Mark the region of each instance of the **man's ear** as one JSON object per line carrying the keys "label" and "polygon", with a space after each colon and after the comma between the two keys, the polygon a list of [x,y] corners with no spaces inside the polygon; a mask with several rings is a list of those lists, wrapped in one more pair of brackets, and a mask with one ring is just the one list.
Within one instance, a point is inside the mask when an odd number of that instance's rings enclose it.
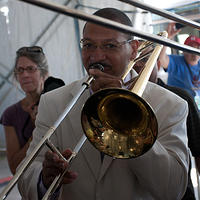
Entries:
{"label": "man's ear", "polygon": [[131,56],[131,60],[134,60],[136,58],[137,54],[137,50],[139,46],[139,42],[136,40],[132,40],[131,42],[132,52]]}

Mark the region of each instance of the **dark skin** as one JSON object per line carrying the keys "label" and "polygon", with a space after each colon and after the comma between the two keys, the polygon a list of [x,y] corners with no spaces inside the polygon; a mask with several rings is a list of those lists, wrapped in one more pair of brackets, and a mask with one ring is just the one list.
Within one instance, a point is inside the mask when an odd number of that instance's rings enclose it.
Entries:
{"label": "dark skin", "polygon": [[[45,158],[43,164],[42,178],[43,180],[44,185],[48,188],[55,178],[55,177],[61,173],[67,168],[69,167],[68,163],[61,159],[57,154],[50,151],[48,151],[47,153],[46,151]],[[62,180],[61,184],[68,184],[72,182],[76,179],[78,174],[75,172],[69,171],[68,170]],[[69,148],[62,153],[62,154],[67,160],[70,156],[72,152]]]}
{"label": "dark skin", "polygon": [[95,92],[101,89],[109,87],[116,87],[120,88],[122,87],[121,83],[121,78],[115,77],[111,75],[105,73],[97,69],[90,69],[89,72],[90,76],[91,75],[95,78],[95,82],[94,80],[91,86],[92,90]]}
{"label": "dark skin", "polygon": [[[95,78],[91,85],[92,91],[95,92],[101,89],[110,87],[114,87],[121,88],[122,79],[121,78],[129,62],[135,58],[137,50],[138,45],[138,41],[133,41],[120,46],[117,50],[109,52],[101,48],[101,45],[107,42],[117,42],[119,43],[127,40],[128,39],[127,35],[117,31],[93,24],[87,23],[84,30],[83,38],[88,40],[98,46],[94,51],[88,51],[82,50],[82,58],[84,66],[87,72]],[[45,158],[43,164],[42,177],[44,185],[48,188],[56,176],[63,172],[69,166],[67,162],[63,161],[58,155],[49,151],[45,154]],[[74,181],[78,176],[76,172],[68,171],[65,175],[61,183],[62,184],[68,184]],[[96,63],[102,64],[104,68],[103,72],[97,69],[89,69],[89,67]],[[71,150],[68,149],[61,154],[67,159],[68,159],[71,154]]]}

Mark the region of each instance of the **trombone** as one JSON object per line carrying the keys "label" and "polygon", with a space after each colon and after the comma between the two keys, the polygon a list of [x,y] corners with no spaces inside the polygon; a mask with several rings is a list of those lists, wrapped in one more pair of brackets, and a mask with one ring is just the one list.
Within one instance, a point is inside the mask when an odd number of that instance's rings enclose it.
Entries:
{"label": "trombone", "polygon": [[[131,27],[106,19],[93,15],[89,15],[79,11],[71,9],[51,3],[49,3],[44,0],[19,0],[70,16],[105,26],[149,40],[158,43],[158,44],[153,52],[153,56],[150,57],[145,66],[146,66],[144,71],[133,87],[133,93],[127,90],[117,89],[103,89],[91,96],[86,103],[83,109],[81,118],[84,132],[89,132],[87,138],[91,141],[95,140],[94,145],[106,154],[119,158],[127,158],[136,157],[146,152],[152,146],[156,139],[157,133],[157,120],[150,106],[140,97],[144,90],[147,82],[156,61],[156,59],[163,45],[169,46],[181,50],[200,55],[200,51],[198,49],[177,43],[165,38],[151,34],[147,34],[136,30]],[[89,76],[88,80],[84,82],[77,94],[68,105],[53,125],[47,132],[29,156],[25,159],[23,163],[7,186],[4,189],[0,195],[0,200],[5,199],[10,191],[37,155],[45,143],[52,151],[57,153],[61,157],[66,160],[53,144],[51,143],[50,138],[56,129],[66,116],[75,104],[79,98],[90,85],[94,78]],[[139,117],[145,125],[148,129],[147,134],[142,127],[139,132],[135,134],[137,130],[133,126],[128,129],[124,129],[125,126],[116,127],[120,123],[116,123],[116,121],[121,119],[119,113],[113,121],[110,120],[109,110],[104,113],[104,108],[109,106],[114,102],[113,110],[116,109],[119,102],[132,106],[130,116],[133,117],[132,115],[134,110],[141,111]],[[101,102],[97,101],[96,105],[98,108],[98,116],[97,120],[89,111],[90,105],[90,99],[94,98],[96,101],[98,93],[101,96]],[[83,136],[76,146],[71,157],[66,161],[71,162],[79,150],[86,139],[85,134]],[[48,191],[44,198],[48,198],[61,179],[62,174],[52,182],[56,184],[50,187],[52,191]],[[106,135],[117,139],[118,145],[108,143]],[[106,133],[99,138],[97,132]],[[136,124],[135,120],[139,120],[137,119],[131,118],[131,123]],[[139,134],[144,131],[145,133],[145,139],[141,140],[144,136]],[[127,144],[126,149],[120,144],[124,142]],[[106,130],[102,131],[99,122]],[[127,130],[123,134],[119,134],[119,132],[123,132],[123,130]],[[91,135],[91,130],[95,130],[94,129],[99,131],[95,131]],[[128,133],[133,130],[131,137]],[[142,116],[151,116],[150,119]],[[99,145],[99,140],[104,143]],[[199,23],[195,27],[200,28]],[[149,124],[155,126],[151,127],[148,127]],[[152,122],[148,123],[151,118]]]}

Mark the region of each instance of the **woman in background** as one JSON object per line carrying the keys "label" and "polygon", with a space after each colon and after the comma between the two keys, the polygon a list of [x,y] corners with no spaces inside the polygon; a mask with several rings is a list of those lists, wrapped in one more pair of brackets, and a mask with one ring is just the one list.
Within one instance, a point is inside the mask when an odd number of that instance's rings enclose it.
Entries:
{"label": "woman in background", "polygon": [[24,98],[18,102],[10,106],[6,109],[1,117],[0,122],[4,127],[5,132],[7,156],[9,166],[12,173],[15,174],[17,166],[18,166],[25,156],[31,140],[32,138],[32,132],[35,127],[35,119],[37,112],[37,105],[44,87],[44,83],[48,76],[48,67],[47,60],[42,48],[38,46],[34,46],[30,47],[23,47],[19,49],[16,53],[16,58],[14,71],[14,75],[16,79],[19,83],[21,88],[25,94]]}

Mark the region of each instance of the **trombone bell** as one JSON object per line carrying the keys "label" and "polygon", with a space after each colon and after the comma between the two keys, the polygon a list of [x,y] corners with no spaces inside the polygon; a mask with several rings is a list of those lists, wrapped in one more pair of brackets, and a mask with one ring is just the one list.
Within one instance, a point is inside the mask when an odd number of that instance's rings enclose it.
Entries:
{"label": "trombone bell", "polygon": [[83,108],[81,117],[82,125],[85,134],[91,143],[100,151],[106,154],[115,158],[132,158],[137,157],[145,153],[151,148],[155,141],[157,137],[158,129],[157,120],[153,111],[148,103],[140,97],[134,93],[130,91],[118,88],[109,88],[98,91],[91,96],[87,101]]}

